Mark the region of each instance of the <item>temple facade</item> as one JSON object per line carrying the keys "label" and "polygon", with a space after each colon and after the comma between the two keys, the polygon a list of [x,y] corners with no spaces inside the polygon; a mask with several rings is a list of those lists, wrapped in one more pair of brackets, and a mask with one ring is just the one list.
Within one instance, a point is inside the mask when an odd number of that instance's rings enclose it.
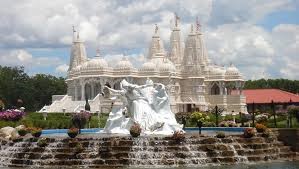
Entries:
{"label": "temple facade", "polygon": [[[192,24],[189,33],[184,41],[181,35],[180,18],[175,15],[175,21],[173,25],[170,37],[170,49],[166,51],[159,34],[159,27],[156,25],[150,44],[146,61],[139,67],[135,67],[126,56],[122,56],[119,62],[111,65],[97,52],[96,56],[92,58],[87,57],[85,46],[83,41],[79,38],[78,34],[74,30],[74,39],[71,47],[70,62],[66,80],[68,88],[66,95],[56,95],[52,97],[52,104],[44,107],[41,111],[54,112],[75,112],[84,109],[85,102],[85,98],[87,98],[91,107],[91,112],[110,112],[112,108],[122,104],[120,100],[113,100],[103,97],[101,93],[105,85],[115,89],[120,89],[120,80],[125,79],[131,83],[144,84],[148,77],[156,83],[162,83],[167,87],[173,113],[182,112],[187,112],[197,110],[202,111],[206,111],[216,106],[221,107],[227,112],[247,112],[245,97],[242,93],[242,89],[244,82],[242,75],[236,67],[232,64],[227,67],[219,66],[211,63],[205,45],[199,22]],[[232,94],[232,90],[237,91]]]}

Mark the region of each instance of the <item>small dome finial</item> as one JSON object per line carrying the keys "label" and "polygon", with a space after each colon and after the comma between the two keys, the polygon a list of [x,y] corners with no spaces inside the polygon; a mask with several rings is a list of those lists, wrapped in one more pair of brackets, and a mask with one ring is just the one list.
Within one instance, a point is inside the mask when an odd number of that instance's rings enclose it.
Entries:
{"label": "small dome finial", "polygon": [[198,15],[196,18],[196,31],[200,31],[201,26]]}
{"label": "small dome finial", "polygon": [[76,26],[72,25],[73,37],[73,41],[77,40],[76,39],[76,35],[75,37],[76,32],[75,27]]}
{"label": "small dome finial", "polygon": [[80,38],[80,35],[78,30],[77,36],[77,40],[81,39]]}
{"label": "small dome finial", "polygon": [[175,27],[178,27],[178,23],[180,19],[180,17],[176,14],[178,13],[174,13],[175,17]]}
{"label": "small dome finial", "polygon": [[100,57],[100,49],[98,47],[96,50],[96,57]]}
{"label": "small dome finial", "polygon": [[157,24],[155,24],[155,34],[157,34],[159,29]]}
{"label": "small dome finial", "polygon": [[191,24],[191,33],[195,32],[194,31],[193,28],[193,24]]}

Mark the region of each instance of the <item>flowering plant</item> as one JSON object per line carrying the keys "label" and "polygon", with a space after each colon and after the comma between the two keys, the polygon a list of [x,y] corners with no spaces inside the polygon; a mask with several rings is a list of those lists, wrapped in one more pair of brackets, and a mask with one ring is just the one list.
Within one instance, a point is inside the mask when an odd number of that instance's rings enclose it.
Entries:
{"label": "flowering plant", "polygon": [[183,141],[181,140],[185,139],[185,133],[181,130],[179,131],[175,131],[172,137],[172,139],[176,140],[177,141]]}
{"label": "flowering plant", "polygon": [[78,135],[79,131],[79,129],[77,128],[73,128],[75,127],[68,129],[67,134],[70,136],[68,137],[74,138]]}
{"label": "flowering plant", "polygon": [[233,121],[223,121],[221,122],[220,122],[219,126],[222,127],[237,127],[236,123]]}
{"label": "flowering plant", "polygon": [[270,138],[269,137],[273,136],[273,132],[269,129],[267,127],[267,130],[266,128],[264,132],[263,130],[262,137]]}
{"label": "flowering plant", "polygon": [[79,129],[79,133],[80,131],[80,129],[84,127],[87,122],[91,119],[91,113],[89,111],[85,111],[83,110],[77,113],[74,113],[72,116],[72,121],[73,125]]}
{"label": "flowering plant", "polygon": [[217,138],[225,138],[225,133],[220,131],[221,132],[217,132],[216,135]]}
{"label": "flowering plant", "polygon": [[35,137],[40,137],[40,136],[42,133],[42,129],[41,128],[31,127],[26,129],[28,130],[26,131],[30,131],[31,135]]}
{"label": "flowering plant", "polygon": [[17,110],[7,110],[3,112],[0,112],[0,120],[11,121],[17,121],[21,119],[25,114],[24,112]]}
{"label": "flowering plant", "polygon": [[139,124],[135,122],[131,127],[130,129],[130,133],[132,137],[138,137],[140,134],[142,129],[141,128]]}
{"label": "flowering plant", "polygon": [[71,133],[78,133],[79,129],[77,128],[71,127],[73,128],[68,129],[68,131],[66,132]]}
{"label": "flowering plant", "polygon": [[192,121],[196,122],[196,123],[200,122],[203,123],[209,120],[210,120],[210,118],[207,114],[199,112],[195,112],[193,113],[192,113],[190,117]]}
{"label": "flowering plant", "polygon": [[255,128],[246,128],[244,131],[243,136],[246,138],[250,138],[254,136],[255,136],[256,132]]}
{"label": "flowering plant", "polygon": [[265,125],[261,124],[256,124],[255,129],[256,127],[257,132],[262,133],[266,131],[267,127]]}

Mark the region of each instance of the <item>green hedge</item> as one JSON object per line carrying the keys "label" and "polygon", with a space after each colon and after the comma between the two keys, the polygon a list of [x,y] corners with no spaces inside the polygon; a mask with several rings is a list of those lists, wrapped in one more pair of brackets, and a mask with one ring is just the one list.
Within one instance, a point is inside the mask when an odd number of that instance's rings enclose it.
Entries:
{"label": "green hedge", "polygon": [[[0,128],[8,126],[15,127],[19,125],[24,125],[27,127],[39,127],[45,129],[66,129],[72,127],[71,118],[71,114],[67,114],[65,115],[62,113],[48,113],[47,120],[44,120],[42,113],[33,112],[31,113],[27,113],[27,115],[22,119],[18,121],[0,121]],[[85,126],[86,128],[90,126],[92,128],[104,127],[107,119],[108,118],[108,114],[102,114],[99,119],[97,115],[93,115],[91,118],[90,122]]]}

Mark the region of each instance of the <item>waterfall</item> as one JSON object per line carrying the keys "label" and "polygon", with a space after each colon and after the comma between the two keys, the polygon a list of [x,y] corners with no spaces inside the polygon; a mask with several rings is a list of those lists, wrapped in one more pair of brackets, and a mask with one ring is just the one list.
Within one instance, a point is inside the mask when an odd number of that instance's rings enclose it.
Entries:
{"label": "waterfall", "polygon": [[179,167],[183,166],[192,167],[211,165],[231,164],[240,163],[249,163],[261,161],[286,160],[291,160],[296,158],[296,153],[290,151],[290,147],[284,145],[280,142],[276,140],[271,140],[259,137],[254,137],[249,139],[238,136],[232,136],[224,138],[217,138],[210,136],[199,137],[189,136],[182,140],[175,140],[170,137],[142,137],[134,138],[126,136],[102,137],[94,136],[96,137],[85,137],[73,139],[65,138],[47,138],[48,142],[45,147],[40,147],[34,139],[29,138],[25,138],[15,142],[4,140],[0,140],[0,166],[27,167],[55,167],[59,166],[63,168],[68,167],[80,168],[85,167],[99,168],[104,167],[122,167],[126,166],[141,167]]}

